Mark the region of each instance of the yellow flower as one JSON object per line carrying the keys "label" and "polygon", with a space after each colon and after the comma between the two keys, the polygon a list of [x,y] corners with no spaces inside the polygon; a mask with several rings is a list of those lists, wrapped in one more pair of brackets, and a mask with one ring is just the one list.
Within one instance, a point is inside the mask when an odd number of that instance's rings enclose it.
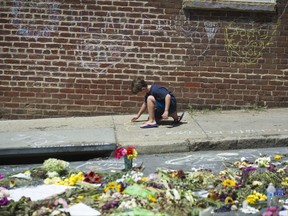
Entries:
{"label": "yellow flower", "polygon": [[255,195],[257,200],[263,201],[268,199],[267,198],[266,195],[259,193],[258,192],[254,190],[253,193],[253,195]]}
{"label": "yellow flower", "polygon": [[225,204],[234,204],[234,202],[233,198],[229,197],[226,197],[225,200]]}
{"label": "yellow flower", "polygon": [[148,181],[150,179],[147,177],[143,177],[142,176],[141,181]]}
{"label": "yellow flower", "polygon": [[281,183],[282,186],[288,186],[288,177],[286,177]]}
{"label": "yellow flower", "polygon": [[282,156],[280,155],[275,155],[274,158],[276,160],[281,160],[282,158]]}
{"label": "yellow flower", "polygon": [[236,186],[236,182],[235,182],[232,180],[229,179],[225,180],[222,184],[223,186],[228,187],[235,187]]}
{"label": "yellow flower", "polygon": [[258,201],[262,201],[267,200],[267,199],[266,195],[260,193],[254,190],[246,199],[246,200],[249,204],[253,204]]}
{"label": "yellow flower", "polygon": [[210,192],[207,197],[207,198],[211,199],[215,201],[218,200],[218,197],[216,193],[214,192]]}
{"label": "yellow flower", "polygon": [[262,193],[259,197],[260,202],[261,201],[263,201],[267,200],[267,196],[263,194]]}
{"label": "yellow flower", "polygon": [[257,197],[255,195],[251,194],[252,195],[248,195],[246,199],[246,200],[248,203],[249,204],[253,204],[257,201]]}
{"label": "yellow flower", "polygon": [[71,174],[69,177],[64,179],[65,180],[61,180],[55,183],[58,185],[73,186],[79,181],[83,181],[84,177],[83,178],[83,174],[84,173],[80,172],[76,174]]}
{"label": "yellow flower", "polygon": [[138,154],[136,150],[134,148],[132,151],[132,154],[128,154],[127,157],[129,159],[133,159],[137,158]]}
{"label": "yellow flower", "polygon": [[200,202],[196,203],[196,207],[199,208],[206,209],[208,207],[206,203],[203,201],[198,201]]}
{"label": "yellow flower", "polygon": [[173,171],[170,175],[171,175],[171,177],[175,178],[177,175],[177,171]]}
{"label": "yellow flower", "polygon": [[15,179],[11,179],[9,183],[9,187],[11,187],[11,188],[15,186],[16,186],[16,180]]}
{"label": "yellow flower", "polygon": [[111,189],[115,189],[116,185],[116,182],[107,182],[109,183],[105,186],[104,191],[105,192],[106,192]]}
{"label": "yellow flower", "polygon": [[154,196],[150,195],[148,197],[151,202],[156,202],[156,198]]}
{"label": "yellow flower", "polygon": [[117,192],[122,192],[123,190],[124,189],[122,184],[118,183],[117,186]]}
{"label": "yellow flower", "polygon": [[27,175],[32,173],[30,171],[30,170],[27,170],[23,173]]}
{"label": "yellow flower", "polygon": [[77,196],[78,201],[79,200],[81,200],[85,197],[82,195],[81,195]]}

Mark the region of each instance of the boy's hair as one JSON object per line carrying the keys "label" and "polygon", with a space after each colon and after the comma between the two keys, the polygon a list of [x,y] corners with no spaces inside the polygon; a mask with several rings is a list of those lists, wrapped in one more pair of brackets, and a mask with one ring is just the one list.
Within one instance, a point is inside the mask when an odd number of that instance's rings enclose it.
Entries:
{"label": "boy's hair", "polygon": [[147,87],[148,86],[147,82],[143,79],[134,79],[131,84],[131,90],[133,94],[137,94],[137,93],[141,92],[143,87]]}

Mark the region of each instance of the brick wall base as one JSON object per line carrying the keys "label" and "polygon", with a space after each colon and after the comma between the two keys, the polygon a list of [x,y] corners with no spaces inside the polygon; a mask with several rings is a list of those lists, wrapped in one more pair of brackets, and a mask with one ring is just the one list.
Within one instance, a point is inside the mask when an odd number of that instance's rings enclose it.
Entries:
{"label": "brick wall base", "polygon": [[16,119],[130,113],[137,112],[144,98],[131,94],[130,87],[131,80],[136,77],[142,77],[151,83],[155,82],[164,85],[172,90],[178,98],[178,105],[180,110],[191,108],[211,108],[236,109],[246,107],[264,106],[269,107],[288,107],[288,1],[278,1],[276,13],[205,10],[197,9],[183,9],[181,0],[69,0],[1,0],[0,8],[0,118]]}

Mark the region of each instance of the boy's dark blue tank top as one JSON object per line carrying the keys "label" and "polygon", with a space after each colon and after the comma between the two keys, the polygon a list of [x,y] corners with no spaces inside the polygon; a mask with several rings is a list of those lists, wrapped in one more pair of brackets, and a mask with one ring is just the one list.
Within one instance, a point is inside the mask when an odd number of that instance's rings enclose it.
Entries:
{"label": "boy's dark blue tank top", "polygon": [[175,97],[172,92],[168,89],[164,87],[157,84],[152,84],[150,90],[145,96],[145,102],[147,102],[147,99],[149,95],[155,96],[153,97],[158,101],[165,101],[165,98],[167,94],[170,94],[171,95],[171,99],[174,100],[175,100]]}

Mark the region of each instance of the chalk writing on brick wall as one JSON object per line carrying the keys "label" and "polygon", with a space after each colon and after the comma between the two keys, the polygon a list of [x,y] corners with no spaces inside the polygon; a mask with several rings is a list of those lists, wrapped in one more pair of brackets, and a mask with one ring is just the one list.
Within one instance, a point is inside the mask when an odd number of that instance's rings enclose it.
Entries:
{"label": "chalk writing on brick wall", "polygon": [[229,62],[237,62],[249,64],[257,63],[258,59],[262,57],[264,49],[272,44],[271,40],[273,32],[273,25],[264,25],[257,27],[252,25],[251,29],[246,29],[239,27],[235,26],[235,23],[232,23],[224,28],[224,34],[227,53]]}
{"label": "chalk writing on brick wall", "polygon": [[83,38],[81,42],[78,46],[78,53],[77,57],[83,67],[88,69],[92,72],[95,72],[100,74],[107,73],[108,69],[114,67],[117,63],[123,62],[123,58],[127,56],[129,47],[129,43],[130,39],[128,36],[114,35],[116,36],[108,35],[103,36],[99,35],[96,35],[91,38]]}
{"label": "chalk writing on brick wall", "polygon": [[[210,49],[210,44],[218,30],[219,26],[217,22],[205,21],[207,22],[192,22],[188,20],[183,20],[180,15],[174,17],[151,19],[148,15],[138,13],[141,18],[114,17],[116,16],[110,12],[90,18],[89,21],[82,19],[82,14],[77,21],[81,23],[81,30],[84,36],[80,37],[79,44],[77,48],[76,57],[77,62],[83,67],[91,72],[102,74],[107,74],[110,68],[114,69],[117,64],[122,63],[122,69],[127,68],[125,65],[125,60],[130,54],[133,56],[139,52],[137,64],[144,68],[148,65],[168,65],[174,68],[185,63],[183,61],[187,56],[187,48],[182,48],[176,51],[178,54],[172,54],[163,47],[162,43],[158,43],[150,39],[144,40],[141,37],[163,37],[164,42],[166,37],[182,37],[187,39],[188,43],[190,42],[194,54],[203,55]],[[195,48],[194,42],[207,44],[206,48]],[[159,17],[165,14],[164,10],[159,13]],[[169,64],[166,60],[170,58]],[[201,29],[205,29],[204,33]]]}
{"label": "chalk writing on brick wall", "polygon": [[[129,19],[125,17],[118,18],[113,16],[110,11],[105,14],[91,19],[88,21],[80,20],[82,28],[81,29],[83,35],[80,39],[76,54],[76,59],[79,64],[91,72],[94,72],[100,74],[107,74],[110,68],[116,68],[115,65],[122,63],[121,70],[129,67],[125,63],[125,59],[129,58],[129,54],[133,56],[139,52],[137,64],[144,68],[147,64],[152,65],[159,64],[172,66],[183,65],[182,59],[186,52],[182,50],[182,53],[176,55],[163,51],[164,53],[156,51],[157,47],[157,43],[152,41],[143,41],[141,37],[146,37],[173,35],[177,34],[175,26],[170,19],[159,19],[150,21],[150,18],[144,15],[140,18]],[[142,48],[141,43],[146,45],[146,50],[144,49],[140,51]],[[175,60],[168,63],[166,59],[171,59]],[[148,46],[147,43],[153,44]],[[158,47],[159,49],[163,46]]]}
{"label": "chalk writing on brick wall", "polygon": [[12,17],[11,23],[16,26],[18,35],[21,35],[27,38],[49,37],[51,32],[55,31],[58,24],[59,18],[59,10],[60,4],[54,0],[13,0],[13,5],[11,9]]}
{"label": "chalk writing on brick wall", "polygon": [[[217,22],[207,21],[203,22],[197,21],[186,20],[181,22],[180,25],[180,35],[185,37],[190,40],[191,40],[191,44],[192,48],[194,54],[199,55],[204,55],[210,48],[211,41],[215,36],[219,28],[219,24]],[[200,43],[202,44],[206,44],[206,48],[204,49],[196,48],[196,46],[195,45]],[[205,30],[205,32],[202,31],[203,27]]]}
{"label": "chalk writing on brick wall", "polygon": [[224,28],[224,33],[226,49],[228,56],[228,61],[233,62],[237,62],[246,64],[250,64],[257,63],[260,57],[262,57],[264,50],[272,44],[273,44],[272,39],[276,32],[276,31],[280,24],[283,16],[286,12],[288,5],[288,1],[282,11],[279,10],[279,15],[276,23],[268,24],[257,24],[253,22],[247,24],[246,26],[250,25],[249,29],[238,27],[234,21]]}

